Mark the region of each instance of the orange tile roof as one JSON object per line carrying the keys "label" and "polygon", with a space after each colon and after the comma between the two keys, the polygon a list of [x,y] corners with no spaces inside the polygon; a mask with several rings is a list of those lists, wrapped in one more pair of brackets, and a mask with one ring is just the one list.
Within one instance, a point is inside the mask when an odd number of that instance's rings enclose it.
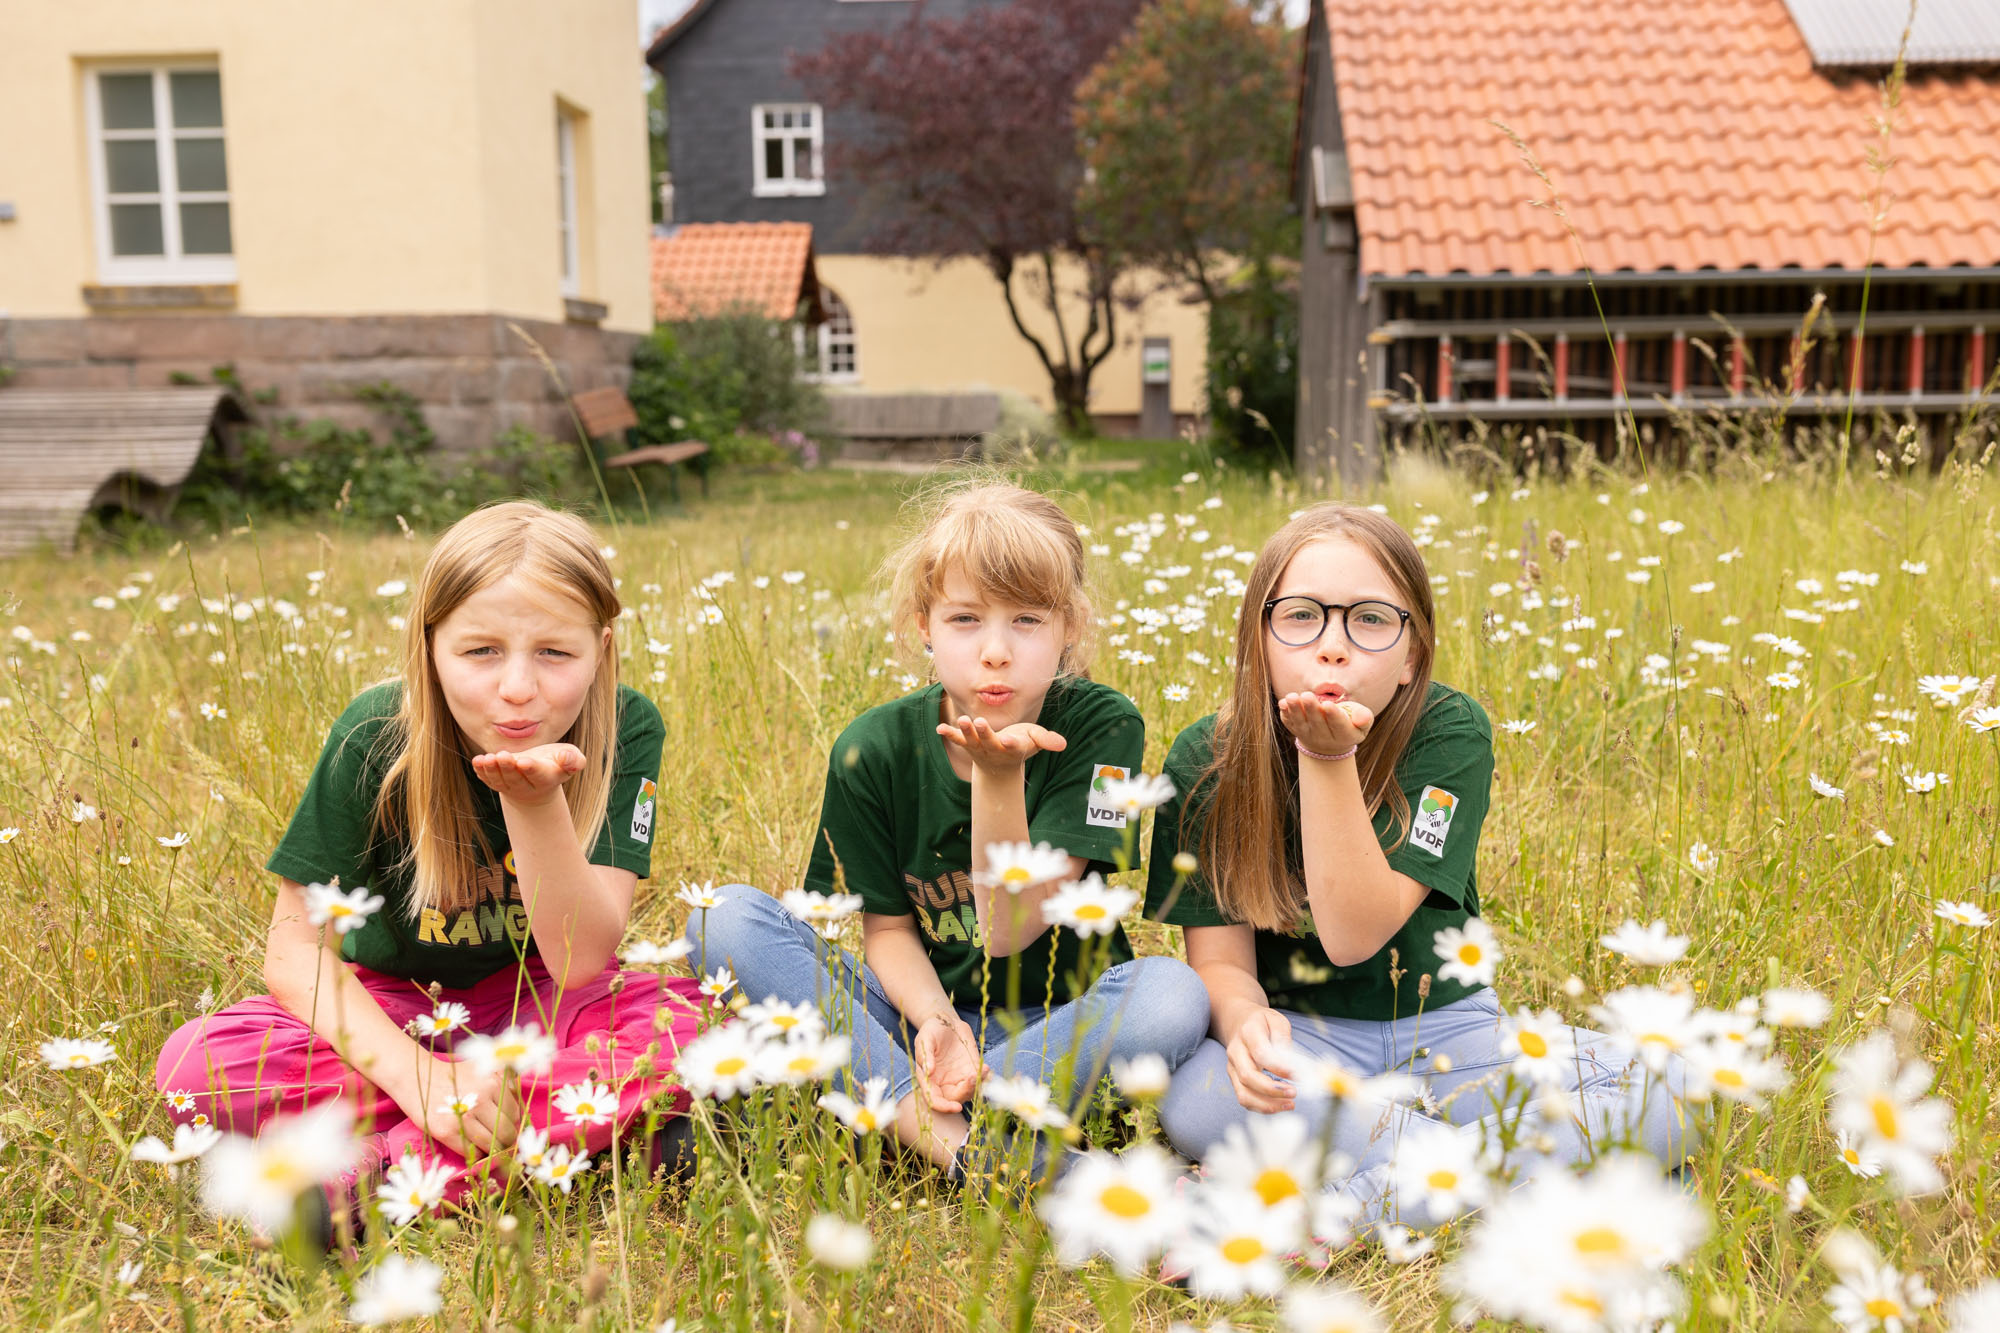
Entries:
{"label": "orange tile roof", "polygon": [[[1880,101],[1878,81],[1821,75],[1782,0],[1689,0],[1645,5],[1580,0],[1326,0],[1336,86],[1355,196],[1362,266],[1370,276],[1578,272],[1578,250],[1550,209],[1533,204],[1547,192],[1492,120],[1519,133],[1553,179],[1593,271],[1861,267],[1867,257],[1871,151]],[[2000,265],[2000,80],[1918,74],[1909,80],[1896,121],[1887,190],[1893,196],[1874,246],[1876,266]]]}
{"label": "orange tile roof", "polygon": [[817,284],[809,224],[782,222],[684,224],[672,235],[652,239],[651,270],[656,319],[663,321],[715,315],[733,307],[748,307],[776,321],[793,319],[802,300],[817,301]]}

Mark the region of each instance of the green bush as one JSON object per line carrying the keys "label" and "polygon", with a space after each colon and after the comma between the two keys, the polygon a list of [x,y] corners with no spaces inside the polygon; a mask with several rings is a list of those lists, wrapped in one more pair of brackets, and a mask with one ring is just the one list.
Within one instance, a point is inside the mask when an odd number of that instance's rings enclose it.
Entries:
{"label": "green bush", "polygon": [[1214,442],[1255,458],[1261,464],[1289,466],[1296,426],[1299,321],[1296,283],[1285,284],[1265,267],[1251,269],[1246,280],[1213,305],[1209,311],[1207,397]]}
{"label": "green bush", "polygon": [[785,437],[792,433],[809,443],[826,432],[828,417],[824,395],[817,384],[800,378],[801,366],[789,326],[752,313],[741,312],[659,326],[635,351],[629,395],[639,419],[638,438],[645,443],[665,443],[694,438],[711,444],[718,461],[775,461],[804,454],[802,446],[775,441],[776,455],[733,439],[738,436]]}
{"label": "green bush", "polygon": [[491,450],[448,457],[435,456],[435,437],[412,395],[384,383],[357,390],[356,396],[379,411],[387,428],[384,439],[369,429],[345,427],[333,421],[286,416],[245,430],[233,461],[205,451],[181,491],[176,517],[222,527],[247,517],[339,514],[368,524],[391,525],[400,517],[413,525],[442,525],[483,503],[527,494],[559,502],[595,494],[579,474],[575,449],[518,425],[501,434]]}

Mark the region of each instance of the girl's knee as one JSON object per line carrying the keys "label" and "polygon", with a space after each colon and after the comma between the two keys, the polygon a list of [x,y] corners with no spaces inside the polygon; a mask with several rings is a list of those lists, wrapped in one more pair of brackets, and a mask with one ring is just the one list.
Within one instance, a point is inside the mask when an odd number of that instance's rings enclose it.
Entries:
{"label": "girl's knee", "polygon": [[1228,1125],[1244,1115],[1228,1077],[1226,1053],[1220,1044],[1206,1038],[1175,1073],[1159,1109],[1159,1124],[1169,1141],[1182,1155],[1198,1160],[1205,1156],[1211,1147],[1220,1140]]}
{"label": "girl's knee", "polygon": [[1120,965],[1130,971],[1123,1007],[1130,1034],[1146,1043],[1146,1048],[1165,1057],[1174,1069],[1186,1061],[1207,1037],[1210,1015],[1208,991],[1198,975],[1185,963],[1170,957],[1151,956]]}

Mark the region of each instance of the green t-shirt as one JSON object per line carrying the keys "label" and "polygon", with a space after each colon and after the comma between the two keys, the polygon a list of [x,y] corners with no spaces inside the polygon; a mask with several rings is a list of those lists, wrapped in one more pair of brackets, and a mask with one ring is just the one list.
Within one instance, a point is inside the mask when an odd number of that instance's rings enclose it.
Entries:
{"label": "green t-shirt", "polygon": [[[1449,1004],[1479,988],[1438,979],[1434,934],[1478,914],[1475,853],[1489,801],[1494,764],[1491,725],[1479,704],[1461,692],[1433,682],[1423,714],[1399,764],[1396,776],[1413,816],[1409,837],[1393,848],[1399,826],[1386,801],[1373,823],[1390,867],[1431,890],[1410,917],[1373,957],[1350,967],[1333,966],[1318,942],[1308,913],[1294,933],[1255,931],[1258,979],[1272,1007],[1322,1016],[1384,1021]],[[1170,862],[1183,847],[1199,858],[1210,782],[1189,808],[1185,802],[1211,760],[1215,717],[1211,714],[1188,727],[1175,740],[1164,769],[1180,794],[1155,812],[1146,915],[1185,927],[1228,924],[1201,869],[1192,874],[1171,906],[1166,905],[1176,877]],[[1303,882],[1302,844],[1295,814],[1285,826],[1287,863]],[[1428,999],[1419,1001],[1417,979],[1428,972],[1434,978]],[[1390,950],[1396,950],[1403,975],[1398,986],[1390,980]]]}
{"label": "green t-shirt", "polygon": [[[456,989],[469,987],[536,949],[513,867],[512,847],[498,795],[474,776],[468,759],[464,769],[484,834],[499,863],[480,866],[478,894],[472,906],[451,915],[427,908],[412,920],[407,913],[412,874],[403,861],[408,841],[399,834],[383,836],[371,830],[373,804],[394,757],[382,735],[400,706],[402,685],[392,681],[364,690],[334,724],[294,816],[265,868],[300,884],[338,882],[344,888],[366,885],[386,901],[362,926],[340,937],[342,957],[381,972]],[[587,860],[648,876],[664,727],[654,703],[622,684],[618,690],[618,723],[608,815]]]}
{"label": "green t-shirt", "polygon": [[[848,892],[860,895],[868,914],[916,915],[927,954],[956,1006],[980,1007],[982,962],[988,962],[977,924],[971,873],[971,784],[955,774],[938,727],[943,686],[935,684],[864,713],[840,733],[830,757],[820,823],[806,877],[807,888],[826,893],[835,888],[836,857]],[[1132,775],[1144,758],[1144,723],[1133,703],[1116,689],[1084,679],[1053,685],[1036,721],[1066,738],[1065,750],[1035,753],[1025,763],[1024,794],[1030,841],[1050,843],[1110,874],[1127,836],[1125,815],[1092,806],[1093,789],[1104,777]],[[1080,945],[1075,933],[1050,929],[1012,958],[990,960],[985,997],[993,1008],[1005,1007],[1009,968],[1018,964],[1021,1005],[1059,1004],[1073,997]],[[1108,966],[1132,958],[1129,942],[1120,928],[1109,935]],[[1049,988],[1051,940],[1055,942],[1054,989]],[[1139,860],[1135,828],[1131,859],[1135,869]]]}

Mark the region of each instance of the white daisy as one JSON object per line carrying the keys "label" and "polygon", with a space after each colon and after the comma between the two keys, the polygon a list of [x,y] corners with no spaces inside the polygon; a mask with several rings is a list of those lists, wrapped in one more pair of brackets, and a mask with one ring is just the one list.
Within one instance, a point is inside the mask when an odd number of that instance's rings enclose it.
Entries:
{"label": "white daisy", "polygon": [[715,889],[712,881],[707,881],[699,884],[683,881],[676,895],[682,903],[694,909],[709,910],[721,905],[722,899]]}
{"label": "white daisy", "polygon": [[557,1145],[548,1149],[532,1173],[534,1179],[568,1194],[577,1178],[591,1169],[592,1161],[588,1155],[572,1153],[567,1146]]}
{"label": "white daisy", "polygon": [[1508,735],[1523,736],[1532,732],[1537,727],[1537,722],[1533,720],[1517,719],[1507,719],[1502,722],[1502,729]]}
{"label": "white daisy", "polygon": [[781,903],[791,914],[811,924],[823,937],[831,938],[837,934],[840,924],[862,911],[863,901],[859,895],[844,893],[823,894],[803,889],[791,889],[782,894]]}
{"label": "white daisy", "polygon": [[994,843],[986,846],[986,868],[975,872],[975,878],[982,886],[1003,888],[1012,894],[1036,885],[1067,878],[1070,872],[1070,859],[1068,853],[1045,842],[1035,844],[1021,843]]}
{"label": "white daisy", "polygon": [[1942,1099],[1921,1097],[1933,1080],[1931,1067],[1921,1059],[1900,1060],[1890,1033],[1880,1030],[1838,1054],[1829,1118],[1834,1128],[1855,1134],[1863,1148],[1879,1158],[1907,1195],[1929,1194],[1942,1189],[1944,1182],[1934,1160],[1949,1149],[1953,1139],[1950,1104]]}
{"label": "white daisy", "polygon": [[546,1073],[551,1067],[556,1051],[555,1040],[542,1032],[538,1025],[531,1022],[508,1027],[495,1036],[473,1034],[458,1044],[454,1052],[485,1076],[502,1069],[523,1076]]}
{"label": "white daisy", "polygon": [[1942,772],[1909,770],[1901,775],[1907,791],[1912,794],[1927,794],[1936,790],[1939,785],[1949,785],[1949,776]]}
{"label": "white daisy", "polygon": [[115,1049],[109,1042],[93,1038],[57,1038],[41,1043],[37,1049],[48,1068],[58,1070],[73,1070],[96,1067],[116,1058]]}
{"label": "white daisy", "polygon": [[1622,988],[1605,996],[1603,1002],[1590,1008],[1591,1019],[1606,1033],[1629,1050],[1654,1074],[1664,1073],[1671,1055],[1682,1053],[1700,1037],[1692,1000],[1686,993],[1647,986]]}
{"label": "white daisy", "polygon": [[980,1094],[986,1100],[1006,1110],[1031,1129],[1062,1128],[1070,1122],[1066,1113],[1054,1104],[1053,1094],[1047,1086],[1029,1076],[995,1076],[987,1079],[980,1088]]}
{"label": "white daisy", "polygon": [[719,1005],[730,990],[737,985],[736,977],[728,967],[719,967],[713,972],[703,977],[699,985],[700,992]]}
{"label": "white daisy", "polygon": [[1814,793],[1824,798],[1839,800],[1844,800],[1846,794],[1844,789],[1827,782],[1814,773],[1809,773],[1809,783]]}
{"label": "white daisy", "polygon": [[622,961],[629,967],[640,968],[662,966],[679,962],[689,957],[693,950],[693,944],[683,937],[661,945],[645,939],[634,940],[620,955]]}
{"label": "white daisy", "polygon": [[1688,858],[1691,868],[1697,873],[1703,875],[1713,874],[1719,867],[1721,856],[1704,841],[1696,841],[1688,848]]}
{"label": "white daisy", "polygon": [[1403,1225],[1392,1225],[1382,1228],[1378,1236],[1385,1257],[1392,1263],[1400,1265],[1412,1263],[1430,1254],[1435,1250],[1436,1242],[1434,1237],[1417,1233]]}
{"label": "white daisy", "polygon": [[211,1125],[178,1124],[174,1128],[172,1146],[168,1145],[157,1137],[149,1135],[139,1140],[131,1149],[132,1160],[173,1167],[201,1156],[222,1139],[222,1133]]}
{"label": "white daisy", "polygon": [[1466,985],[1489,985],[1493,982],[1495,967],[1503,955],[1494,934],[1480,917],[1468,917],[1462,927],[1448,927],[1434,933],[1434,947],[1443,964],[1436,973],[1441,980],[1461,982]]}
{"label": "white daisy", "polygon": [[441,1203],[453,1174],[453,1168],[441,1158],[427,1165],[414,1156],[405,1156],[387,1171],[376,1193],[376,1199],[384,1217],[394,1226],[405,1226]]}
{"label": "white daisy", "polygon": [[1394,1152],[1394,1175],[1398,1199],[1405,1201],[1421,1200],[1434,1217],[1452,1217],[1485,1201],[1490,1191],[1486,1164],[1482,1162],[1477,1137],[1450,1124],[1414,1119],[1400,1137]]}
{"label": "white daisy", "polygon": [[1947,1307],[1950,1333],[1987,1333],[2000,1327],[2000,1280],[1990,1279],[1974,1287],[1961,1292],[1951,1299]]}
{"label": "white daisy", "polygon": [[384,1256],[356,1285],[348,1319],[365,1326],[391,1323],[434,1315],[442,1308],[441,1287],[444,1273],[437,1266],[423,1260],[413,1260],[392,1253]]}
{"label": "white daisy", "polygon": [[755,1041],[746,1025],[731,1023],[715,1027],[679,1049],[674,1065],[677,1077],[694,1095],[727,1100],[758,1086],[760,1073],[758,1062],[761,1045]]}
{"label": "white daisy", "polygon": [[1079,881],[1069,881],[1042,901],[1041,910],[1044,918],[1049,924],[1066,928],[1081,936],[1107,935],[1117,928],[1121,919],[1133,910],[1140,900],[1138,892],[1128,888],[1107,886],[1101,875],[1093,872]]}
{"label": "white daisy", "polygon": [[1789,1080],[1781,1061],[1764,1056],[1749,1044],[1724,1041],[1708,1041],[1689,1047],[1685,1053],[1689,1098],[1699,1103],[1715,1095],[1759,1110],[1764,1106],[1764,1095],[1782,1089]]}
{"label": "white daisy", "polygon": [[1098,798],[1104,806],[1130,816],[1163,805],[1172,799],[1177,792],[1173,783],[1167,776],[1136,773],[1127,778],[1105,778]]}
{"label": "white daisy", "polygon": [[1185,1208],[1175,1186],[1181,1175],[1178,1162],[1158,1147],[1143,1142],[1116,1156],[1100,1151],[1089,1152],[1076,1161],[1038,1205],[1060,1263],[1077,1268],[1101,1253],[1123,1274],[1135,1278],[1170,1242],[1185,1221]]}
{"label": "white daisy", "polygon": [[366,886],[359,886],[350,891],[343,891],[337,885],[313,884],[305,887],[304,895],[310,924],[322,926],[331,921],[338,935],[345,935],[365,925],[368,918],[381,908],[385,900],[381,894],[370,894]]}
{"label": "white daisy", "polygon": [[843,1272],[858,1271],[867,1265],[874,1253],[874,1242],[866,1227],[831,1214],[822,1213],[814,1216],[806,1225],[803,1238],[808,1256],[820,1267]]}
{"label": "white daisy", "polygon": [[1917,1322],[1920,1311],[1928,1307],[1935,1298],[1920,1274],[1902,1275],[1892,1264],[1869,1265],[1847,1273],[1826,1293],[1833,1319],[1851,1333],[1870,1333],[1878,1329],[1886,1333],[1902,1333]]}
{"label": "white daisy", "polygon": [[1628,920],[1611,934],[1600,938],[1599,943],[1608,950],[1623,955],[1639,966],[1662,967],[1677,961],[1686,953],[1689,937],[1670,934],[1664,920],[1656,920],[1644,928],[1632,920]]}
{"label": "white daisy", "polygon": [[838,1092],[823,1093],[817,1100],[817,1104],[830,1112],[853,1133],[864,1135],[888,1128],[895,1121],[896,1103],[887,1097],[887,1078],[877,1077],[867,1080],[861,1087],[862,1097],[858,1100]]}
{"label": "white daisy", "polygon": [[1965,719],[1966,725],[1978,733],[1988,733],[2000,730],[2000,704],[1975,709]]}
{"label": "white daisy", "polygon": [[1266,1209],[1255,1197],[1232,1191],[1213,1193],[1202,1189],[1187,1230],[1168,1252],[1166,1262],[1173,1270],[1186,1272],[1189,1289],[1198,1297],[1214,1300],[1236,1300],[1248,1295],[1275,1297],[1286,1284],[1285,1258],[1297,1245],[1298,1213],[1293,1210]]}
{"label": "white daisy", "polygon": [[1882,1172],[1881,1159],[1866,1150],[1857,1136],[1843,1129],[1836,1134],[1837,1153],[1842,1164],[1852,1175],[1871,1180]]}
{"label": "white daisy", "polygon": [[1320,1168],[1321,1150],[1307,1117],[1290,1111],[1269,1115],[1258,1115],[1231,1127],[1203,1159],[1203,1180],[1208,1189],[1240,1192],[1254,1198],[1265,1208],[1289,1208],[1300,1215],[1297,1222],[1303,1224],[1303,1205],[1324,1183]]}
{"label": "white daisy", "polygon": [[1121,1096],[1130,1102],[1155,1099],[1164,1095],[1170,1083],[1171,1073],[1163,1057],[1147,1051],[1128,1059],[1113,1059],[1110,1067],[1114,1082]]}
{"label": "white daisy", "polygon": [[1764,992],[1762,1007],[1763,1021],[1775,1028],[1818,1028],[1824,1024],[1831,1012],[1831,1002],[1824,996],[1810,988],[1776,987]]}
{"label": "white daisy", "polygon": [[293,1224],[296,1200],[305,1190],[339,1178],[353,1163],[359,1150],[353,1136],[353,1109],[347,1101],[336,1099],[296,1115],[275,1117],[254,1139],[228,1133],[203,1156],[203,1199],[211,1212],[245,1219],[270,1234],[279,1234]]}
{"label": "white daisy", "polygon": [[431,1012],[419,1015],[412,1022],[419,1035],[431,1037],[469,1030],[471,1017],[469,1008],[458,1001],[439,1001]]}
{"label": "white daisy", "polygon": [[825,1020],[820,1010],[809,1003],[788,1004],[772,996],[761,1002],[744,1007],[738,1016],[750,1027],[754,1036],[761,1040],[774,1041],[817,1036],[825,1031]]}
{"label": "white daisy", "polygon": [[852,1038],[843,1034],[830,1036],[806,1034],[785,1042],[766,1046],[759,1055],[761,1080],[774,1085],[800,1086],[804,1083],[828,1079],[846,1065],[851,1055]]}
{"label": "white daisy", "polygon": [[1984,929],[1992,924],[1990,916],[1981,908],[1972,902],[1960,902],[1948,900],[1937,900],[1934,909],[1935,916],[1948,922],[1974,929]]}
{"label": "white daisy", "polygon": [[1510,1072],[1539,1086],[1561,1082],[1572,1068],[1575,1054],[1574,1031],[1555,1011],[1545,1009],[1538,1014],[1523,1006],[1511,1017],[1502,1021],[1500,1046],[1502,1053],[1511,1057]]}
{"label": "white daisy", "polygon": [[618,1099],[607,1086],[589,1079],[565,1086],[553,1095],[552,1104],[571,1124],[599,1126],[611,1123],[617,1113]]}

